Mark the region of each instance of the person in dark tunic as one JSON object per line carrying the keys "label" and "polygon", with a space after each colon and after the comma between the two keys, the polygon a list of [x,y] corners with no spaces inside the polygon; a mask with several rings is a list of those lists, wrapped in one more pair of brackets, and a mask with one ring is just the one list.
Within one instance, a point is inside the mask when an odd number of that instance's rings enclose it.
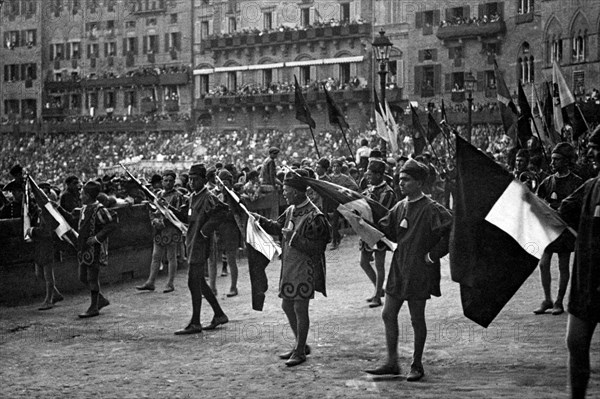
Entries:
{"label": "person in dark tunic", "polygon": [[[205,280],[205,273],[211,246],[210,238],[219,225],[227,215],[228,207],[209,191],[206,185],[208,181],[206,167],[202,164],[195,164],[190,167],[189,174],[190,184],[193,191],[188,200],[180,209],[170,208],[181,221],[189,224],[186,240],[189,266],[188,273],[188,285],[192,299],[192,316],[188,325],[182,329],[176,331],[174,335],[183,335],[200,333],[204,330],[213,330],[218,326],[229,322],[228,318],[220,306],[216,297]],[[200,323],[201,303],[203,295],[213,308],[214,316],[210,324],[204,327]]]}
{"label": "person in dark tunic", "polygon": [[[569,314],[567,326],[567,335],[566,340],[569,353],[569,375],[572,398],[585,398],[590,375],[590,346],[595,329],[600,320],[600,176],[587,181],[563,201],[559,209],[559,214],[572,228],[577,228],[578,234],[575,247],[575,252],[568,309]],[[600,165],[600,126],[592,134],[588,143],[588,156],[593,157],[595,165]]]}
{"label": "person in dark tunic", "polygon": [[[569,271],[570,254],[574,248],[574,237],[570,234],[563,236],[546,248],[539,263],[541,282],[545,297],[539,308],[534,310],[534,314],[544,314],[547,310],[552,309],[552,315],[559,315],[564,312],[563,301],[570,276]],[[555,210],[559,208],[561,201],[577,189],[583,182],[581,178],[572,172],[570,168],[576,157],[575,148],[567,142],[557,143],[551,154],[551,167],[554,173],[543,180],[538,187],[537,195],[544,200]],[[553,253],[557,253],[559,261],[559,286],[556,299],[553,303],[551,292],[551,276],[550,267]]]}
{"label": "person in dark tunic", "polygon": [[309,311],[310,299],[314,298],[315,290],[326,296],[325,281],[325,251],[330,238],[330,228],[325,216],[321,212],[308,198],[306,194],[307,186],[301,176],[308,177],[308,171],[300,169],[295,172],[290,172],[284,179],[284,195],[289,206],[277,220],[269,220],[257,214],[253,214],[267,233],[275,235],[282,235],[282,266],[279,287],[279,295],[282,299],[282,307],[288,319],[291,328],[296,338],[295,347],[290,351],[278,356],[286,361],[286,365],[290,367],[298,365],[306,361],[306,355],[310,354],[310,348],[306,343],[310,326]]}
{"label": "person in dark tunic", "polygon": [[440,259],[448,253],[449,235],[451,227],[451,214],[447,209],[424,194],[422,190],[426,182],[429,167],[410,159],[403,167],[400,174],[400,187],[406,198],[396,204],[379,223],[380,230],[399,245],[393,255],[387,282],[385,303],[382,314],[386,332],[387,360],[384,365],[364,371],[376,375],[400,375],[400,368],[398,362],[398,338],[399,334],[398,315],[404,301],[408,302],[414,334],[414,350],[411,370],[407,377],[408,382],[420,380],[424,374],[422,356],[427,334],[427,328],[425,318],[425,302],[432,296],[441,296],[440,287]]}
{"label": "person in dark tunic", "polygon": [[[361,240],[359,241],[360,257],[360,266],[374,286],[374,295],[366,300],[371,308],[382,306],[383,286],[385,278],[385,262],[387,247],[383,243],[379,243],[374,249],[367,244]],[[386,183],[384,177],[386,166],[384,162],[378,159],[371,159],[367,167],[367,171],[365,175],[369,183],[368,188],[361,194],[379,203],[387,209],[391,209],[396,204],[396,196],[391,186]],[[371,263],[374,257],[375,269]]]}

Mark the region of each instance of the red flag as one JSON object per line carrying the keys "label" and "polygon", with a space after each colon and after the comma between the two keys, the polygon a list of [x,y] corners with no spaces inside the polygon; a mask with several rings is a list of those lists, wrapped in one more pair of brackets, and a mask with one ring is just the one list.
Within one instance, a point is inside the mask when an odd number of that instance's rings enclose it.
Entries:
{"label": "red flag", "polygon": [[304,98],[297,80],[296,76],[294,74],[295,84],[295,99],[296,115],[296,119],[304,123],[308,124],[311,128],[315,128],[316,124],[314,120],[311,116],[310,110],[309,110]]}

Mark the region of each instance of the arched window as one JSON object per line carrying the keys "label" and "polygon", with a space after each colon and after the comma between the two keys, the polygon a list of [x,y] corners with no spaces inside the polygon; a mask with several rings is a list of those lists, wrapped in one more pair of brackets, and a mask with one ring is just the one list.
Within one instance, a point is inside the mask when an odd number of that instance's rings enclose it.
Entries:
{"label": "arched window", "polygon": [[586,58],[586,44],[587,39],[586,34],[579,31],[576,35],[572,37],[572,62],[584,62]]}
{"label": "arched window", "polygon": [[528,83],[533,83],[535,74],[534,73],[534,58],[530,50],[530,46],[528,42],[524,42],[521,46],[518,56],[517,61],[517,69],[516,73],[517,77],[523,84]]}

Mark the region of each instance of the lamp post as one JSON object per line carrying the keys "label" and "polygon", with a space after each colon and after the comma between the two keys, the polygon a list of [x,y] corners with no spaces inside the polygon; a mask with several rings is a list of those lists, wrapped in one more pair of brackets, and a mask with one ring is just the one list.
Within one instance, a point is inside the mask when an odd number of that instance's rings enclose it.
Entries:
{"label": "lamp post", "polygon": [[[2,88],[2,84],[0,81],[0,116],[2,115],[4,104],[3,106],[4,100],[4,96],[2,95],[3,91]],[[0,37],[2,37],[2,29],[1,29],[3,24],[1,23],[3,19],[2,8],[5,1],[6,0],[0,0]],[[0,62],[2,68],[4,66],[4,62]]]}
{"label": "lamp post", "polygon": [[[385,36],[385,32],[382,28],[378,35],[374,40],[372,44],[375,53],[375,57],[379,65],[379,69],[378,73],[380,77],[380,83],[381,99],[382,105],[385,104],[386,77],[387,71],[386,66],[389,60],[389,56],[392,45],[391,41]],[[384,160],[387,156],[386,152],[387,148],[385,140],[381,139],[381,149]]]}
{"label": "lamp post", "polygon": [[465,78],[464,82],[465,86],[465,90],[468,92],[468,96],[467,100],[468,104],[468,113],[467,134],[467,141],[471,144],[472,136],[472,109],[473,99],[472,95],[475,85],[477,81],[474,77],[470,71]]}

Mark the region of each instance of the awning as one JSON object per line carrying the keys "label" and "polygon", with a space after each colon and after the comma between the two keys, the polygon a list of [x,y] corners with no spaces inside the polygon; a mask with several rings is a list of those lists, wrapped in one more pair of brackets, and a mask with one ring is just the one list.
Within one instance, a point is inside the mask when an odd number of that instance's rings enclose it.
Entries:
{"label": "awning", "polygon": [[193,72],[194,75],[205,75],[214,73],[214,68],[205,68],[203,69],[195,69]]}
{"label": "awning", "polygon": [[218,67],[214,69],[215,74],[216,73],[221,72],[232,72],[248,70],[248,66],[230,66],[228,67]]}
{"label": "awning", "polygon": [[350,63],[354,63],[361,62],[364,60],[364,56],[360,55],[362,56],[341,57],[337,58],[333,58],[323,59],[323,64],[333,64]]}
{"label": "awning", "polygon": [[285,62],[285,66],[287,67],[306,66],[319,65],[323,64],[323,59],[320,59],[316,60],[305,60],[299,61]]}
{"label": "awning", "polygon": [[248,68],[250,70],[256,70],[269,69],[282,68],[286,65],[282,62],[279,63],[263,64],[249,65]]}

